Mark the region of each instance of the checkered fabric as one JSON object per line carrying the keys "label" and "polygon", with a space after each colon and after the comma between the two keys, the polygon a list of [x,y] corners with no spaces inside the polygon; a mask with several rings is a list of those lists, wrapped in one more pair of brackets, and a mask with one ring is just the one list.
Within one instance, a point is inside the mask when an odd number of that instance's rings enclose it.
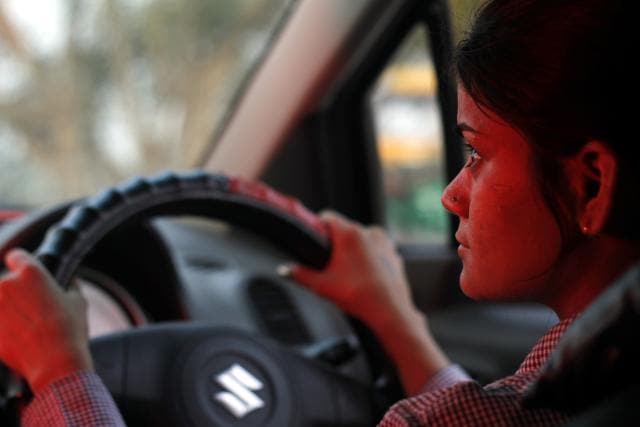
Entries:
{"label": "checkered fabric", "polygon": [[465,372],[463,368],[456,364],[452,364],[439,370],[428,382],[421,390],[420,394],[433,392],[442,389],[454,386],[458,383],[465,381],[470,381],[471,377]]}
{"label": "checkered fabric", "polygon": [[111,396],[96,373],[78,372],[54,382],[36,396],[21,415],[21,425],[28,427],[78,427],[82,426],[103,427],[113,427],[126,426]]}
{"label": "checkered fabric", "polygon": [[[539,426],[554,426],[568,422],[568,416],[561,412],[539,409],[524,409],[521,404],[521,396],[535,378],[562,335],[574,319],[564,320],[549,330],[537,343],[514,375],[502,379],[483,387],[478,383],[468,379],[454,366],[443,370],[433,382],[426,385],[423,394],[398,402],[390,409],[378,426],[385,427],[445,426],[468,427]],[[57,381],[38,394],[22,414],[22,425],[28,427],[41,427],[48,426],[57,427],[88,426],[103,427],[126,426],[111,396],[96,374],[83,372],[74,374]],[[434,384],[451,386],[437,389]]]}
{"label": "checkered fabric", "polygon": [[[562,321],[549,330],[537,343],[514,374],[483,387],[479,383],[469,380],[464,381],[454,380],[454,385],[434,391],[429,391],[397,403],[390,409],[380,423],[378,427],[401,427],[436,426],[474,427],[530,426],[555,426],[564,424],[569,420],[568,415],[562,412],[545,409],[526,409],[522,407],[521,399],[526,389],[536,378],[540,370],[557,344],[560,338],[574,319],[570,318]],[[433,389],[427,385],[426,390]]]}

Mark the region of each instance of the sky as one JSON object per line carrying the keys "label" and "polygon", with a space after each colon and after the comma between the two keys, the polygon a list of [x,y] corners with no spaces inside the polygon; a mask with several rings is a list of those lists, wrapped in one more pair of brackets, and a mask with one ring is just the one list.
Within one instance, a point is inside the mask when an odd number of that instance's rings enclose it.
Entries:
{"label": "sky", "polygon": [[6,14],[25,38],[30,48],[36,53],[43,55],[54,54],[64,47],[68,35],[67,14],[67,0],[3,0],[1,4]]}

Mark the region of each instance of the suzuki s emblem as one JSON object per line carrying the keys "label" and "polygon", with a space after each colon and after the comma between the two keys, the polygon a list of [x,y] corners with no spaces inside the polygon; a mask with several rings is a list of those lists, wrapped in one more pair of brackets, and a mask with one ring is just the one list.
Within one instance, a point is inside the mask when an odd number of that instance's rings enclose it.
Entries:
{"label": "suzuki s emblem", "polygon": [[215,377],[216,382],[226,390],[215,394],[215,399],[219,402],[232,414],[238,419],[242,418],[251,412],[257,410],[265,405],[264,401],[257,395],[253,392],[263,388],[263,384],[253,375],[244,368],[238,364],[234,364],[229,368]]}

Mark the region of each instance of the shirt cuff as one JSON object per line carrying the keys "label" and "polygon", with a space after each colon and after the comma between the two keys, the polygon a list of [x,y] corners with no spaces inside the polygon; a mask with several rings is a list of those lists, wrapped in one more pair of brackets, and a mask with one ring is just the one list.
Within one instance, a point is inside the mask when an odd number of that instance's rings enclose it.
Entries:
{"label": "shirt cuff", "polygon": [[458,383],[473,380],[460,365],[452,364],[441,369],[425,384],[421,390],[421,393],[427,393],[450,387]]}
{"label": "shirt cuff", "polygon": [[124,427],[125,424],[113,399],[97,374],[92,372],[77,372],[54,382],[38,393],[25,409],[21,416],[22,426],[49,426],[53,427],[76,426]]}

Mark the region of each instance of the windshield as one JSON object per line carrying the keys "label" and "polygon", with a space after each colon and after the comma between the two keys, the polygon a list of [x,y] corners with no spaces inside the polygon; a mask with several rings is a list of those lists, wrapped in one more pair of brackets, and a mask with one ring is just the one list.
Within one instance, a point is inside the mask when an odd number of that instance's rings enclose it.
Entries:
{"label": "windshield", "polygon": [[274,35],[293,0],[91,0],[3,0],[0,6],[0,207],[33,207],[90,194],[100,188],[114,184],[130,176],[151,173],[166,169],[184,169],[197,164],[245,82],[271,44]]}

